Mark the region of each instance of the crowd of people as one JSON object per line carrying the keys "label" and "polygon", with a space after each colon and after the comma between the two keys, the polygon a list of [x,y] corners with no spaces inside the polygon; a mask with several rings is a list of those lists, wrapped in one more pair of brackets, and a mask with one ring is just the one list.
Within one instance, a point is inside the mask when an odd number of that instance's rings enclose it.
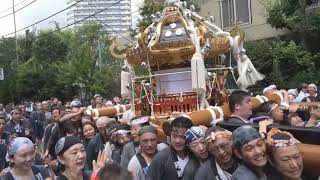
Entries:
{"label": "crowd of people", "polygon": [[[219,124],[210,127],[200,126],[195,126],[189,116],[179,115],[174,116],[170,125],[170,133],[167,141],[160,141],[159,132],[148,116],[131,117],[125,120],[120,117],[110,117],[102,116],[96,119],[86,115],[84,111],[98,108],[114,106],[120,103],[120,99],[116,97],[111,101],[106,101],[98,94],[94,96],[91,105],[84,107],[78,99],[63,104],[56,98],[46,101],[34,103],[23,103],[15,106],[11,104],[5,106],[0,103],[0,179],[7,180],[15,179],[32,180],[54,179],[59,180],[186,180],[278,180],[312,180],[318,178],[304,172],[303,159],[298,147],[299,142],[292,134],[273,128],[268,133],[267,128],[270,124],[278,124],[303,127],[319,127],[320,110],[316,108],[298,108],[294,113],[273,101],[269,101],[262,104],[256,110],[252,110],[251,94],[241,90],[234,90],[229,97],[229,105],[232,115],[224,121],[243,124],[232,132],[219,126]],[[317,93],[317,86],[313,84],[304,84],[298,89],[288,90],[291,102],[320,102],[320,97]],[[263,94],[271,93],[278,89],[274,84],[264,89]],[[257,124],[260,129],[255,129],[251,124]]]}
{"label": "crowd of people", "polygon": [[[264,103],[259,107],[258,112],[260,113],[254,113],[254,115],[250,114],[247,118],[251,117],[253,122],[256,118],[259,120],[265,116],[268,116],[268,113],[271,114],[272,120],[273,118],[275,124],[284,125],[289,125],[297,127],[320,127],[320,125],[317,120],[318,120],[320,114],[319,109],[302,105],[294,106],[298,108],[291,111],[287,108],[282,107],[275,102],[271,101]],[[318,92],[318,87],[314,84],[309,84],[303,83],[299,88],[287,90],[288,94],[289,103],[299,103],[306,102],[304,103],[316,102],[320,102],[320,95]],[[268,93],[272,93],[275,91],[279,91],[275,85],[270,85],[263,90],[263,95],[267,95]]]}

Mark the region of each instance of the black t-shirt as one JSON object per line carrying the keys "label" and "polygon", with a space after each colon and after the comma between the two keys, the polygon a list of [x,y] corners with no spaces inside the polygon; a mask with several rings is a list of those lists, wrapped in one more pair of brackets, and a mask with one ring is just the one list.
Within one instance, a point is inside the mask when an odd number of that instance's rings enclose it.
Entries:
{"label": "black t-shirt", "polygon": [[51,156],[55,159],[56,157],[55,150],[55,146],[59,139],[65,136],[64,135],[63,133],[62,133],[60,128],[59,125],[56,125],[52,127],[50,136],[48,141],[47,144],[48,151]]}
{"label": "black t-shirt", "polygon": [[[50,177],[50,174],[48,169],[42,166],[32,166],[32,170],[34,177],[35,180],[44,180],[49,177]],[[5,174],[2,178],[1,180],[14,180],[16,179],[10,171],[6,173]]]}
{"label": "black t-shirt", "polygon": [[[16,137],[27,137],[32,139],[31,136],[32,136],[33,128],[31,124],[27,121],[23,121],[23,120],[20,121],[16,124],[11,120],[6,123],[6,131],[10,133],[12,135]],[[26,131],[28,128],[29,132],[30,130],[29,137],[26,135]]]}
{"label": "black t-shirt", "polygon": [[51,123],[50,125],[49,123],[45,129],[44,135],[43,138],[43,146],[45,147],[43,147],[46,151],[48,148],[48,144],[52,131],[52,130],[55,125],[55,123]]}
{"label": "black t-shirt", "polygon": [[231,168],[230,168],[226,170],[224,170],[230,174],[234,174],[232,173],[237,169],[238,165],[237,161],[236,163],[235,161],[234,163]]}
{"label": "black t-shirt", "polygon": [[[90,178],[91,172],[87,171],[84,171],[83,174],[83,180],[90,180]],[[69,180],[67,177],[62,174],[61,174],[57,176],[53,179],[56,180]]]}
{"label": "black t-shirt", "polygon": [[[279,173],[276,171],[275,170],[272,174],[268,174],[268,179],[273,180],[282,180],[283,178],[280,173]],[[318,177],[314,177],[309,175],[303,174],[302,173],[301,179],[304,180],[318,180]]]}
{"label": "black t-shirt", "polygon": [[233,117],[229,117],[227,120],[227,122],[234,123],[248,123],[244,121],[238,117],[232,116]]}
{"label": "black t-shirt", "polygon": [[10,134],[7,132],[5,132],[0,135],[0,171],[1,171],[5,168],[6,168],[7,165],[5,157],[6,157],[7,149],[7,145],[9,144],[9,140]]}

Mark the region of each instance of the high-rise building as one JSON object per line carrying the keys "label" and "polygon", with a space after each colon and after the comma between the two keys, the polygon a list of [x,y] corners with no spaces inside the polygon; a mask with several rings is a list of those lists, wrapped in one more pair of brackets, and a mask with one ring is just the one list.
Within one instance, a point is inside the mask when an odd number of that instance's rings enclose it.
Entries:
{"label": "high-rise building", "polygon": [[[102,24],[107,31],[111,34],[116,34],[128,32],[128,31],[132,24],[131,17],[131,0],[121,0],[119,3],[119,0],[84,0],[74,5],[76,6],[71,7],[67,13],[67,22],[70,26],[71,23],[75,27],[81,26],[85,23],[89,21],[96,21]],[[71,5],[75,3],[80,0],[67,0],[67,6]],[[100,11],[103,10],[103,11],[83,21],[81,20]]]}

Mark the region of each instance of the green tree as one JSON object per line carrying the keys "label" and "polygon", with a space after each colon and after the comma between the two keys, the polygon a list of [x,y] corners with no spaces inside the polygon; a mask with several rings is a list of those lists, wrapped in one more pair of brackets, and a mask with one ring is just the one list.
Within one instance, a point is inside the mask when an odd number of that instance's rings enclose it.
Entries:
{"label": "green tree", "polygon": [[61,37],[61,32],[49,33],[46,31],[42,31],[36,36],[40,37],[35,39],[32,45],[32,54],[34,58],[45,63],[46,64],[50,64],[56,61],[63,61],[68,51],[68,46],[66,40],[65,42],[62,36]]}
{"label": "green tree", "polygon": [[277,84],[281,88],[289,88],[296,87],[300,84],[305,82],[310,83],[320,83],[319,79],[320,73],[318,70],[320,67],[320,54],[313,54],[298,44],[293,41],[286,42],[278,39],[270,39],[272,40],[267,40],[248,42],[246,44],[247,51],[250,58],[254,63],[256,67],[261,73],[267,75],[264,81],[267,84]]}
{"label": "green tree", "polygon": [[319,38],[320,30],[320,16],[319,12],[311,10],[306,10],[311,4],[312,6],[312,1],[308,0],[280,0],[276,1],[272,0],[263,1],[266,7],[267,11],[267,22],[271,24],[272,27],[277,28],[286,28],[297,35],[300,39],[301,45],[306,48],[310,46],[311,40],[315,38]]}
{"label": "green tree", "polygon": [[158,12],[161,12],[164,6],[163,5],[163,1],[145,0],[143,2],[143,4],[140,8],[139,6],[140,13],[140,17],[141,15],[142,19],[140,19],[137,25],[138,30],[139,28],[138,32],[140,31],[144,31],[151,23],[152,25],[153,18],[152,20],[152,15],[153,15]]}
{"label": "green tree", "polygon": [[[56,71],[53,63],[60,61],[64,61],[66,54],[68,50],[67,42],[61,36],[61,32],[48,33],[48,31],[40,31],[37,35],[38,38],[30,39],[22,37],[19,37],[19,42],[23,42],[20,44],[25,44],[25,46],[21,45],[19,46],[21,58],[19,59],[19,63],[15,66],[12,67],[12,75],[9,84],[9,89],[11,97],[14,101],[19,101],[23,98],[32,98],[40,100],[45,99],[51,97],[55,95],[59,92],[55,82],[55,77]],[[25,59],[22,57],[27,57],[31,55],[30,59]],[[29,51],[32,53],[29,55],[25,55]],[[31,41],[31,43],[28,47],[28,41]]]}
{"label": "green tree", "polygon": [[[89,23],[76,30],[60,30],[56,32],[45,31],[41,31],[30,38],[18,37],[19,47],[19,63],[13,63],[16,58],[15,49],[15,42],[13,38],[3,38],[0,42],[0,67],[5,68],[5,80],[0,82],[0,102],[20,101],[23,98],[32,98],[36,100],[41,100],[55,96],[65,100],[71,100],[73,96],[80,94],[79,84],[85,85],[82,90],[87,93],[88,97],[95,93],[99,93],[108,97],[119,95],[120,83],[120,74],[121,70],[118,61],[112,59],[108,53],[109,39],[107,34],[103,29],[101,25],[94,23]],[[96,66],[99,59],[100,65]]]}
{"label": "green tree", "polygon": [[[119,78],[121,70],[119,66],[111,66],[108,62],[112,61],[111,57],[106,53],[109,42],[108,38],[103,30],[102,26],[95,24],[87,24],[77,30],[71,38],[69,46],[70,49],[64,62],[59,62],[55,65],[57,72],[56,76],[57,84],[61,87],[72,90],[67,93],[75,95],[79,93],[79,85],[81,84],[86,95],[85,99],[89,99],[93,94],[98,93],[107,97],[118,95],[120,84]],[[104,44],[104,48],[98,50],[103,51],[99,56],[97,53],[97,48],[102,48],[98,46],[100,43]],[[97,58],[102,58],[100,68],[96,68]]]}
{"label": "green tree", "polygon": [[11,97],[11,93],[8,88],[13,75],[14,74],[12,70],[11,62],[16,58],[15,53],[15,42],[14,38],[3,38],[1,39],[0,40],[0,67],[4,69],[4,80],[2,81],[0,81],[0,102],[8,102],[12,100]]}

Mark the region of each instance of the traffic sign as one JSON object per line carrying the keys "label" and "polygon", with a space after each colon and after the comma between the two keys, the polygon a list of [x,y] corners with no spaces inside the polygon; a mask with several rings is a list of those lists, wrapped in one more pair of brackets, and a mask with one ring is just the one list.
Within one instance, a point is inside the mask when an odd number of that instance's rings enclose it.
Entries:
{"label": "traffic sign", "polygon": [[0,68],[0,80],[4,80],[4,73],[3,68]]}

